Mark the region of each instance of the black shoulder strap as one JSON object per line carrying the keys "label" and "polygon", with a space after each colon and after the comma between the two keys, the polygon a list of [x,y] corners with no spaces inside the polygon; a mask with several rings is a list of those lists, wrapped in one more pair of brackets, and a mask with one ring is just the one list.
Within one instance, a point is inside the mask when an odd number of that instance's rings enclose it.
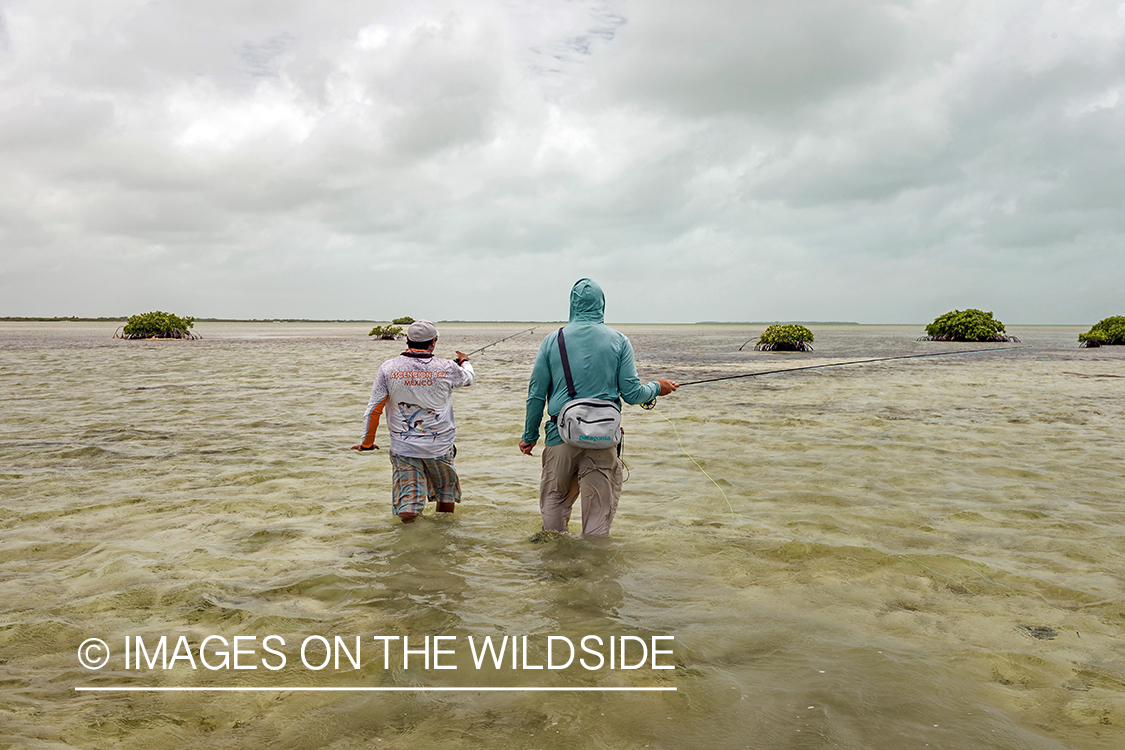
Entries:
{"label": "black shoulder strap", "polygon": [[572,400],[576,398],[576,390],[574,386],[569,364],[567,353],[564,341],[563,330],[561,327],[558,332],[558,342],[564,374],[567,386],[569,396]]}

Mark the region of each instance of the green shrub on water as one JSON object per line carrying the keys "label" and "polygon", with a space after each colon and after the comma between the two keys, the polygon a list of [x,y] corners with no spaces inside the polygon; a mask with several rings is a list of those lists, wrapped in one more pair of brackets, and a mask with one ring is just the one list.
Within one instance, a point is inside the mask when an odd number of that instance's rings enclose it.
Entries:
{"label": "green shrub on water", "polygon": [[974,309],[949,311],[938,317],[925,328],[927,335],[918,340],[949,341],[1019,341],[1014,336],[1006,335],[1003,323],[994,318],[992,313]]}
{"label": "green shrub on water", "polygon": [[164,338],[187,339],[196,339],[200,336],[189,332],[195,322],[193,317],[180,317],[173,314],[160,311],[155,311],[129,317],[122,330],[121,338],[130,339]]}
{"label": "green shrub on water", "polygon": [[368,335],[377,337],[382,340],[394,340],[396,337],[404,334],[404,330],[401,326],[395,325],[387,325],[383,326],[374,326]]}
{"label": "green shrub on water", "polygon": [[1103,345],[1125,345],[1125,316],[1110,316],[1097,323],[1086,333],[1079,335],[1078,340],[1084,347],[1097,347]]}
{"label": "green shrub on water", "polygon": [[393,319],[392,323],[396,325],[408,325],[416,321],[413,318],[408,316]]}
{"label": "green shrub on water", "polygon": [[755,348],[762,351],[811,351],[814,337],[812,332],[804,326],[795,324],[775,324],[769,326],[760,336]]}

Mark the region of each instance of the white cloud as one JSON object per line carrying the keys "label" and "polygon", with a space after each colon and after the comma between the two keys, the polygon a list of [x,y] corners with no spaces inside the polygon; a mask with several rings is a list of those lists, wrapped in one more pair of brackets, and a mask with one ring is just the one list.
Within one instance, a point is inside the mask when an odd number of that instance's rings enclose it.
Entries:
{"label": "white cloud", "polygon": [[250,97],[229,97],[209,82],[201,81],[176,91],[168,99],[168,116],[179,132],[173,137],[173,143],[180,148],[230,152],[235,149],[260,147],[265,144],[275,149],[287,149],[307,139],[318,121],[318,114],[302,104],[293,88],[268,81],[260,84]]}

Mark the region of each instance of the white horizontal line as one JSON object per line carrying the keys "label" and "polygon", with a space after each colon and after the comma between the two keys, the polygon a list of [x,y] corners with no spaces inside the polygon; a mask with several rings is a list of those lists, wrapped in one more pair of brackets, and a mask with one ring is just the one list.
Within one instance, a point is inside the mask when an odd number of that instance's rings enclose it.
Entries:
{"label": "white horizontal line", "polygon": [[101,692],[116,691],[141,692],[201,692],[205,691],[250,692],[284,691],[289,692],[644,692],[677,691],[677,687],[284,687],[160,687],[138,686],[99,686],[95,687],[75,687],[75,691],[97,691]]}

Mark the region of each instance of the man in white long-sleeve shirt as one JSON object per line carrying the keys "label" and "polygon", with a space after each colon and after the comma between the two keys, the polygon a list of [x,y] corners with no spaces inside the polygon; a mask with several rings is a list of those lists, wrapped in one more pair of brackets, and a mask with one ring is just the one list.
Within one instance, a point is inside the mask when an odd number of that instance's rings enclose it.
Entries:
{"label": "man in white long-sleeve shirt", "polygon": [[432,321],[420,320],[411,324],[407,330],[408,349],[398,356],[383,363],[377,373],[364,419],[365,434],[362,443],[351,447],[358,451],[376,450],[375,435],[381,417],[386,411],[393,473],[392,504],[394,513],[405,523],[411,523],[421,513],[428,498],[436,502],[438,512],[452,513],[461,496],[459,481],[454,465],[456,431],[452,405],[452,388],[470,386],[474,381],[474,371],[465,354],[457,350],[455,361],[433,356],[439,334]]}

